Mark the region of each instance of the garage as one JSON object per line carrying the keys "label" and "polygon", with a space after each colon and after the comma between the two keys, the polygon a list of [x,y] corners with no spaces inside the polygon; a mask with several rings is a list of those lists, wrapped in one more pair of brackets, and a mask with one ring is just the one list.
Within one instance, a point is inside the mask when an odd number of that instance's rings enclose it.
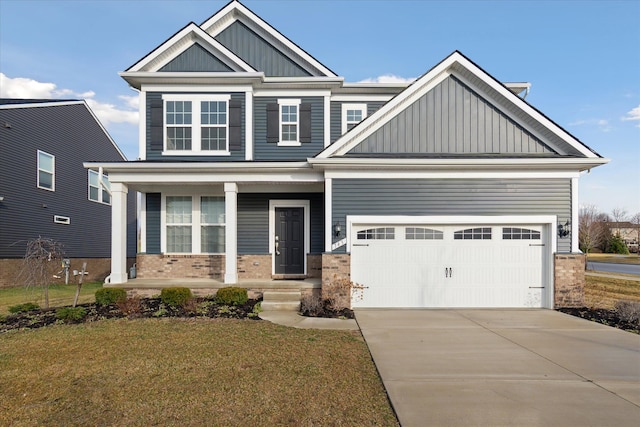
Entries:
{"label": "garage", "polygon": [[350,229],[351,269],[352,281],[362,286],[363,290],[353,293],[352,307],[426,307],[430,308],[477,307],[497,307],[538,308],[550,306],[547,289],[548,259],[547,225],[526,223],[482,224],[369,223],[353,222]]}

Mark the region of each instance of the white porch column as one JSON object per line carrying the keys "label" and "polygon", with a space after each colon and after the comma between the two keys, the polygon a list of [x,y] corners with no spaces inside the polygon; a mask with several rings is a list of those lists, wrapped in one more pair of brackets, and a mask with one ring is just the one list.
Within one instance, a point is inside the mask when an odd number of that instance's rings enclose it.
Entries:
{"label": "white porch column", "polygon": [[126,185],[121,183],[110,183],[111,195],[112,213],[111,224],[112,228],[111,235],[111,264],[110,283],[115,284],[126,283],[128,278],[127,269],[127,197],[128,189]]}
{"label": "white porch column", "polygon": [[237,197],[238,187],[236,183],[224,183],[225,199],[225,215],[226,219],[225,242],[225,273],[224,280],[225,284],[236,284],[238,279],[237,276]]}
{"label": "white porch column", "polygon": [[578,183],[578,178],[571,178],[571,206],[572,210],[571,223],[571,253],[580,253],[579,244],[579,216]]}

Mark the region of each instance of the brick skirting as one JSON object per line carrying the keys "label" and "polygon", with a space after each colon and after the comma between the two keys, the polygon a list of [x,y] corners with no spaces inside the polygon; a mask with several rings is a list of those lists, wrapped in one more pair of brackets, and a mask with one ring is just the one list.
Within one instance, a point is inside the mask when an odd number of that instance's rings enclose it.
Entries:
{"label": "brick skirting", "polygon": [[180,255],[144,254],[137,255],[137,278],[205,278],[217,280],[224,280],[225,255],[194,255],[190,254]]}
{"label": "brick skirting", "polygon": [[565,307],[580,307],[584,306],[584,288],[586,283],[585,274],[585,254],[556,254],[554,257],[554,304],[556,308]]}

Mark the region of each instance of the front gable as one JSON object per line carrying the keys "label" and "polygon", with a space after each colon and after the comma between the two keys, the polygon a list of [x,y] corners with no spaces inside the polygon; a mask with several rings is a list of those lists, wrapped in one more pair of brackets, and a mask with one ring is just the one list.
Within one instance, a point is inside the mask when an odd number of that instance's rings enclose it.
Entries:
{"label": "front gable", "polygon": [[160,68],[158,72],[231,72],[233,69],[207,50],[199,43],[196,42],[168,63]]}

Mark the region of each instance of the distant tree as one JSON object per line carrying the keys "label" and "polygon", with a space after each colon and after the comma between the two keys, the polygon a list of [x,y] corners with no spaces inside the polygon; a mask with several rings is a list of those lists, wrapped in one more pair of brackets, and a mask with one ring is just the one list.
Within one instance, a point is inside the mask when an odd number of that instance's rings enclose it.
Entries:
{"label": "distant tree", "polygon": [[612,210],[611,215],[611,216],[613,220],[616,224],[615,229],[615,234],[619,236],[620,234],[620,223],[625,222],[628,220],[628,212],[623,208],[622,208],[617,207]]}
{"label": "distant tree", "polygon": [[625,255],[629,255],[629,251],[627,246],[622,238],[619,234],[610,234],[607,240],[604,251],[607,253],[621,254]]}
{"label": "distant tree", "polygon": [[636,243],[639,245],[635,247],[637,248],[636,249],[639,257],[640,255],[640,212],[638,212],[633,215],[629,219],[631,223],[635,225],[636,227],[635,232],[636,230]]}
{"label": "distant tree", "polygon": [[579,245],[581,250],[586,254],[590,253],[595,248],[600,248],[604,247],[610,234],[607,224],[608,216],[599,211],[595,205],[585,205],[579,209]]}

